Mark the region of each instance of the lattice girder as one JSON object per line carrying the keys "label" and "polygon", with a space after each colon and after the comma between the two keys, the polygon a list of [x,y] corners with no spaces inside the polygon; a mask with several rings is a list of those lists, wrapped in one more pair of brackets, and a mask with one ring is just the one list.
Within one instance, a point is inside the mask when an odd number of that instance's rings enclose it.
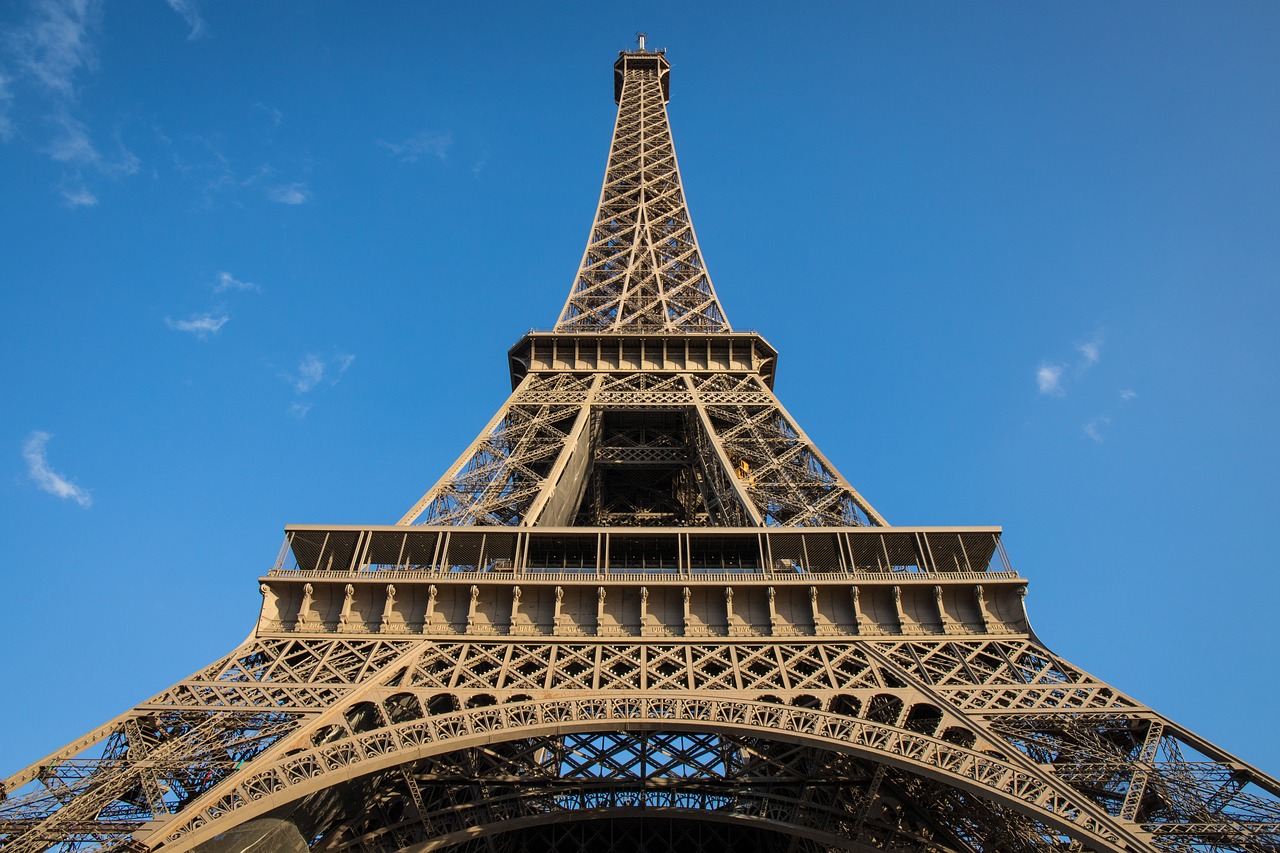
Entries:
{"label": "lattice girder", "polygon": [[980,797],[993,797],[1061,833],[1087,839],[1096,849],[1123,850],[1118,839],[1127,834],[1067,786],[1036,772],[1033,765],[1022,766],[924,735],[873,721],[848,718],[819,711],[724,698],[646,694],[612,697],[595,694],[567,700],[533,700],[474,708],[381,727],[308,746],[300,736],[292,739],[280,760],[241,777],[233,787],[204,796],[183,820],[169,823],[161,838],[147,840],[152,847],[182,851],[219,830],[220,822],[249,820],[354,777],[371,774],[447,751],[544,735],[645,730],[657,725],[668,731],[753,736],[819,747],[827,751],[870,758],[968,790]]}
{"label": "lattice girder", "polygon": [[600,380],[564,373],[528,375],[473,443],[399,523],[406,524],[421,518],[422,523],[460,525],[519,525],[546,487],[571,437],[586,427],[587,402]]}
{"label": "lattice girder", "polygon": [[236,651],[104,726],[3,781],[4,800],[0,804],[0,841],[5,851],[35,851],[57,846],[110,847],[147,823],[182,811],[188,804],[249,763],[326,707],[377,684],[378,676],[390,676],[396,657],[419,644],[368,637],[313,642],[291,638],[251,638]]}
{"label": "lattice girder", "polygon": [[[117,726],[119,744],[98,759],[68,760],[32,794],[16,790],[42,772],[37,767],[8,781],[14,794],[0,809],[9,849],[36,850],[69,836],[100,847],[155,820],[173,828],[146,837],[148,847],[180,850],[208,824],[239,822],[359,777],[406,769],[425,759],[482,745],[594,732],[670,731],[682,737],[754,737],[891,766],[886,791],[925,794],[951,817],[930,824],[951,839],[938,849],[984,849],[971,829],[1001,812],[996,801],[1024,816],[1000,830],[1030,849],[1060,849],[1044,839],[1063,832],[1102,850],[1126,837],[1135,849],[1181,850],[1200,843],[1233,850],[1268,850],[1280,820],[1276,782],[1224,755],[1184,757],[1194,739],[1127,697],[1098,689],[1101,684],[1024,637],[912,640],[837,638],[784,640],[574,640],[479,638],[401,640],[262,637],[127,715],[126,723],[163,719],[164,697],[209,697],[215,706],[179,706],[166,713],[190,728],[255,712],[224,705],[221,695],[193,688],[211,684],[273,684],[259,692],[258,722],[230,723],[221,739],[174,739],[186,750],[167,763],[153,752],[122,750],[138,726]],[[326,682],[335,700],[308,715],[276,713],[277,732],[260,723],[293,693]],[[977,688],[1034,691],[1026,712],[997,703],[977,710],[971,700]],[[510,807],[524,815],[555,792],[530,789]],[[191,792],[160,809],[145,805],[160,790]],[[179,775],[210,767],[204,786],[181,784]],[[228,745],[252,742],[260,728],[263,741],[231,759]],[[428,807],[420,780],[402,791]],[[200,759],[201,743],[217,743],[219,758]],[[807,815],[831,814],[821,803],[805,805]],[[795,814],[799,799],[772,801]],[[510,776],[509,767],[485,782],[495,786]],[[1079,693],[1093,698],[1087,703],[1064,700]],[[632,758],[619,747],[619,769]]]}
{"label": "lattice girder", "polygon": [[597,213],[578,273],[556,327],[557,331],[664,330],[727,332],[731,331],[705,268],[685,202],[668,120],[662,71],[647,66],[624,69],[616,124]]}
{"label": "lattice girder", "polygon": [[[884,787],[878,797],[868,793],[877,765],[792,745],[760,740],[657,732],[536,737],[415,762],[409,774],[424,787],[433,786],[435,810],[422,815],[405,813],[399,823],[390,826],[373,815],[354,815],[323,841],[324,850],[389,849],[394,839],[408,833],[433,846],[447,846],[451,836],[508,831],[513,822],[528,825],[540,818],[576,822],[601,809],[643,808],[649,816],[697,809],[690,817],[720,816],[787,829],[790,833],[822,838],[828,845],[843,848],[879,840],[876,849],[914,850],[945,833],[925,820],[904,814],[909,809]],[[404,801],[405,793],[390,774],[374,787],[390,801]],[[847,831],[874,803],[876,814],[856,835]],[[486,787],[484,798],[466,794],[482,779],[502,780]]]}
{"label": "lattice girder", "polygon": [[[690,424],[685,433],[708,511],[705,523],[713,526],[741,524],[794,527],[884,525],[885,521],[830,463],[793,420],[758,374],[680,374],[621,371],[586,375],[539,371],[527,373],[503,407],[457,462],[400,522],[438,525],[525,525],[545,523],[541,513],[558,490],[573,489],[565,474],[587,464],[627,461],[622,449],[599,446],[598,423],[604,412],[632,408],[656,412],[686,412]],[[649,461],[676,465],[679,459],[655,456]]]}

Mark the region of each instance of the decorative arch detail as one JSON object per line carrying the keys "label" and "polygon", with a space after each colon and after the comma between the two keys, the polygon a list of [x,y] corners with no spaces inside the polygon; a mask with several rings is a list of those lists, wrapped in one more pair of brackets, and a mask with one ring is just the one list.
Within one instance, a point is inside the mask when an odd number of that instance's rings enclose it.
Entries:
{"label": "decorative arch detail", "polygon": [[945,740],[870,719],[850,718],[815,709],[717,697],[652,695],[592,695],[482,706],[410,720],[315,743],[309,738],[280,744],[275,755],[263,755],[243,776],[235,775],[181,812],[180,821],[167,825],[146,841],[150,848],[180,853],[229,828],[336,784],[415,760],[467,748],[541,735],[620,731],[710,732],[761,737],[866,758],[938,781],[1007,806],[1099,850],[1121,852],[1132,839],[1120,839],[1109,816],[1064,784],[1059,784],[1014,759],[979,752]]}

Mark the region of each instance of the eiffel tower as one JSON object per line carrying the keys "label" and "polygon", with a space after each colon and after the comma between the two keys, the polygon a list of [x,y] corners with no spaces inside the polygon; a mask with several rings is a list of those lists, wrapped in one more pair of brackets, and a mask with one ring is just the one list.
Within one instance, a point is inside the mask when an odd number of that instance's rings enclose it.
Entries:
{"label": "eiffel tower", "polygon": [[777,354],[759,334],[732,331],[704,265],[684,199],[668,122],[669,61],[642,42],[613,65],[617,117],[600,203],[578,273],[553,331],[528,333],[508,353],[513,393],[458,460],[395,526],[289,526],[278,562],[261,580],[262,609],[252,636],[231,653],[4,781],[0,834],[5,851],[484,851],[901,851],[1280,851],[1280,783],[1047,650],[1031,629],[1023,604],[1027,581],[1010,568],[997,527],[891,527],[820,452],[772,393]]}

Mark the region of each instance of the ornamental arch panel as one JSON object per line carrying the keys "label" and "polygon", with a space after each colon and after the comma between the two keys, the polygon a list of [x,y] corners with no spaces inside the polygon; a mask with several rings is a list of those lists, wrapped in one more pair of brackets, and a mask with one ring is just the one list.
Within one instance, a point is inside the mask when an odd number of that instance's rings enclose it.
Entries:
{"label": "ornamental arch panel", "polygon": [[867,719],[846,718],[816,710],[717,697],[627,696],[593,695],[567,700],[547,700],[480,707],[357,733],[260,764],[253,774],[211,792],[164,830],[162,849],[180,853],[243,821],[281,811],[303,799],[347,783],[427,759],[477,747],[490,754],[508,744],[528,744],[530,739],[625,732],[754,738],[872,762],[921,785],[994,804],[993,809],[1012,809],[1044,831],[1074,837],[1096,850],[1123,851],[1125,843],[1108,828],[1105,814],[1078,792],[1065,785],[1056,788],[1039,780],[1031,766],[966,749],[936,738]]}

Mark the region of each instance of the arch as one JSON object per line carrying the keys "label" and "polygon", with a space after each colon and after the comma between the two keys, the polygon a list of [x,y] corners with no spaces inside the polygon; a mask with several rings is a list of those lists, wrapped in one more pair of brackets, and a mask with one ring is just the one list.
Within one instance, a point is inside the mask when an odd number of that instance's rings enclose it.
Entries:
{"label": "arch", "polygon": [[417,697],[410,693],[397,693],[384,700],[383,705],[387,718],[392,724],[401,723],[421,718],[425,715],[421,704]]}
{"label": "arch", "polygon": [[866,706],[865,717],[868,721],[888,725],[894,725],[900,717],[904,703],[899,697],[888,694],[876,694],[869,699]]}
{"label": "arch", "polygon": [[1014,763],[869,718],[853,719],[815,710],[700,694],[631,694],[624,696],[590,693],[576,696],[488,706],[402,723],[317,746],[289,756],[264,753],[244,772],[229,777],[170,820],[149,839],[152,847],[182,853],[226,829],[344,781],[420,759],[465,748],[519,740],[534,735],[619,731],[689,731],[760,737],[866,758],[935,780],[1014,809],[1059,832],[1106,852],[1122,853],[1126,844],[1143,844],[1086,797],[1029,762]]}
{"label": "arch", "polygon": [[347,732],[342,726],[330,724],[318,728],[311,734],[311,742],[313,746],[320,746],[337,741],[347,736]]}
{"label": "arch", "polygon": [[931,735],[935,733],[943,718],[943,713],[941,709],[931,703],[918,703],[910,706],[902,726],[909,730]]}
{"label": "arch", "polygon": [[857,717],[861,709],[861,702],[857,697],[849,694],[837,694],[830,700],[829,707],[830,712],[839,715],[851,717]]}
{"label": "arch", "polygon": [[[838,833],[849,828],[861,803],[857,798],[815,799],[789,785],[756,787],[746,799],[732,804],[733,793],[721,786],[733,779],[750,785],[769,764],[784,778],[792,778],[796,768],[831,761],[848,768],[848,763],[839,754],[748,738],[689,733],[633,731],[548,735],[438,755],[424,767],[410,761],[388,774],[396,779],[396,793],[376,782],[384,808],[408,807],[419,800],[405,783],[423,773],[431,776],[437,767],[474,766],[468,753],[504,754],[507,746],[517,746],[515,761],[532,760],[531,771],[549,757],[560,767],[561,777],[548,788],[535,770],[527,785],[497,785],[480,798],[433,795],[433,808],[419,814],[433,835],[429,840],[416,836],[410,847],[415,853],[447,846],[441,835],[464,840],[480,835],[504,832],[516,819],[536,828],[543,821],[574,825],[591,815],[609,819],[630,808],[646,818],[678,811],[700,822],[709,812],[752,821],[737,828],[750,834],[781,827],[779,835],[793,840],[782,848],[796,852],[795,839],[816,838],[822,849],[843,848],[866,850]],[[356,853],[367,849],[364,839],[384,837],[386,824],[365,825],[363,812],[356,812],[326,836],[326,849],[341,853]],[[920,842],[912,824],[888,825],[872,819],[863,838],[877,838],[876,851]],[[661,785],[646,785],[640,752],[675,760],[664,766]],[[746,762],[726,761],[725,751],[751,750],[758,757],[749,770]],[[681,768],[675,765],[685,744],[706,750]],[[699,757],[712,759],[708,776],[686,775]],[[700,849],[757,849],[751,842]],[[863,765],[863,783],[870,785],[876,774],[874,767]],[[333,797],[333,789],[311,797]],[[549,849],[555,845],[534,846],[527,850]],[[598,749],[596,767],[589,753]],[[565,766],[565,755],[579,758]],[[305,813],[309,797],[299,801]],[[795,761],[793,768],[774,763]]]}
{"label": "arch", "polygon": [[358,734],[383,727],[382,715],[377,705],[372,702],[366,701],[354,704],[344,711],[344,717],[348,726],[353,733]]}
{"label": "arch", "polygon": [[801,694],[794,697],[790,703],[792,706],[817,710],[822,709],[822,703],[820,699],[810,694]]}
{"label": "arch", "polygon": [[967,748],[972,749],[976,743],[976,737],[974,733],[965,728],[956,726],[946,728],[940,735],[940,739]]}
{"label": "arch", "polygon": [[456,696],[450,693],[439,693],[430,697],[427,703],[427,713],[430,715],[440,715],[452,713],[460,709],[461,705]]}

